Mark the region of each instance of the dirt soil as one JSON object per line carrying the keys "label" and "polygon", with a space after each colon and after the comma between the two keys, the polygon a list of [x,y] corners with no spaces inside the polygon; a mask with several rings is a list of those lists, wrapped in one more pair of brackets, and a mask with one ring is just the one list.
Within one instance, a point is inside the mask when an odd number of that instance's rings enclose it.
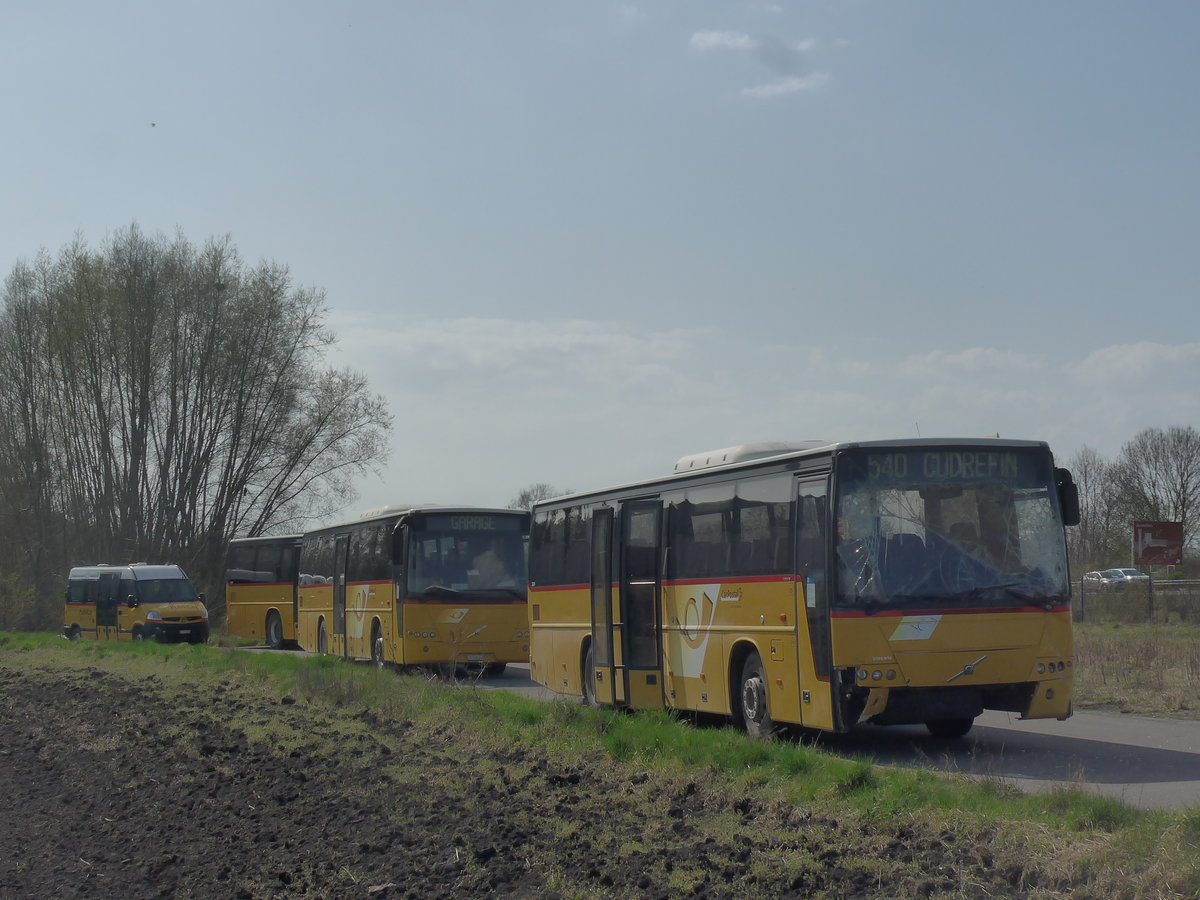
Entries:
{"label": "dirt soil", "polygon": [[216,898],[705,897],[984,897],[1061,896],[1048,884],[1028,894],[1030,872],[995,858],[987,845],[948,833],[878,832],[863,824],[847,827],[785,804],[758,802],[707,789],[702,779],[669,783],[598,756],[594,765],[564,766],[536,750],[484,748],[362,711],[352,718],[293,697],[275,698],[232,679],[183,704],[155,675],[135,682],[101,669],[10,666],[0,664],[0,898]]}

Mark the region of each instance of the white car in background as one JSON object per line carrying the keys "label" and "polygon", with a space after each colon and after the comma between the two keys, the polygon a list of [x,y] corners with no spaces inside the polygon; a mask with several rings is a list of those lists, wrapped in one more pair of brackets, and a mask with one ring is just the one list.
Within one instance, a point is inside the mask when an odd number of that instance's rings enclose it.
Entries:
{"label": "white car in background", "polygon": [[1083,576],[1083,584],[1085,589],[1092,589],[1102,592],[1119,592],[1131,587],[1144,588],[1149,585],[1151,577],[1133,568],[1114,568],[1089,572]]}
{"label": "white car in background", "polygon": [[1151,580],[1150,576],[1134,568],[1121,568],[1107,571],[1116,573],[1110,589],[1119,591],[1128,588],[1136,588],[1143,589],[1149,586]]}

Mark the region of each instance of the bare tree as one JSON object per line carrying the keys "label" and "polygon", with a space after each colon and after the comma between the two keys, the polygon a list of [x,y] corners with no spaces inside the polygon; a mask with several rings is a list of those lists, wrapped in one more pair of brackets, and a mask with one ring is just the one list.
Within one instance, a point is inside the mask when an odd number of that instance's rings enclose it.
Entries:
{"label": "bare tree", "polygon": [[1200,433],[1193,427],[1174,426],[1166,429],[1154,428],[1143,430],[1123,446],[1120,457],[1114,468],[1114,478],[1119,487],[1122,506],[1128,522],[1140,519],[1183,522],[1185,544],[1194,545],[1200,535]]}
{"label": "bare tree", "polygon": [[563,495],[570,491],[560,491],[548,483],[536,482],[520,490],[516,497],[509,502],[508,507],[515,509],[531,509],[534,504],[540,501]]}
{"label": "bare tree", "polygon": [[385,460],[391,420],[381,396],[371,394],[361,374],[327,367],[324,352],[335,340],[324,324],[324,294],[294,285],[286,267],[271,263],[245,266],[228,237],[210,240],[199,249],[182,237],[147,237],[135,225],[112,236],[98,252],[77,239],[54,257],[42,251],[32,263],[19,262],[5,282],[0,329],[0,526],[20,553],[10,553],[0,566],[23,568],[42,590],[62,580],[62,569],[75,562],[176,561],[215,586],[220,557],[230,536],[296,528],[352,501],[351,479]]}
{"label": "bare tree", "polygon": [[1122,516],[1119,489],[1113,478],[1114,466],[1085,445],[1067,463],[1079,491],[1081,517],[1079,527],[1067,530],[1068,543],[1074,568],[1079,571],[1106,567],[1122,561],[1128,549],[1129,530]]}

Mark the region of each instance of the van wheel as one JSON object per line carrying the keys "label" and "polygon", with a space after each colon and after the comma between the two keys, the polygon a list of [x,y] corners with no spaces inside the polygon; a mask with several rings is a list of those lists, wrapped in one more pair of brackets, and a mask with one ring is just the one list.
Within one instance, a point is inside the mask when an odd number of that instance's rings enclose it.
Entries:
{"label": "van wheel", "polygon": [[592,648],[590,644],[584,658],[581,682],[582,686],[583,701],[586,706],[595,707],[599,706],[596,696],[594,676],[594,660]]}
{"label": "van wheel", "polygon": [[328,639],[324,620],[321,620],[318,625],[317,646],[317,652],[321,655],[327,655],[328,651]]}
{"label": "van wheel", "polygon": [[372,631],[371,644],[371,661],[375,667],[381,669],[385,667],[384,650],[384,640],[378,622],[373,625]]}
{"label": "van wheel", "polygon": [[764,739],[773,735],[777,729],[770,713],[767,692],[767,685],[763,665],[757,652],[752,652],[747,658],[743,666],[737,694],[737,709],[742,725],[748,736],[754,739]]}
{"label": "van wheel", "polygon": [[283,645],[282,623],[279,615],[276,611],[272,610],[267,617],[266,626],[266,641],[269,648],[275,650],[282,649]]}

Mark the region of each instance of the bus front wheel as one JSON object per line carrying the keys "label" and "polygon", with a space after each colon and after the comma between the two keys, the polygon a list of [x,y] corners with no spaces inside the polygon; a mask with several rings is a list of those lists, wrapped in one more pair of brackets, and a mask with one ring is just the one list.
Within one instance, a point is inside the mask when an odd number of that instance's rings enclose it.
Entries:
{"label": "bus front wheel", "polygon": [[272,610],[267,617],[266,628],[266,641],[269,648],[275,650],[282,649],[283,645],[282,623],[278,612]]}
{"label": "bus front wheel", "polygon": [[764,668],[757,652],[752,652],[745,661],[742,668],[737,697],[741,723],[748,736],[754,739],[763,739],[772,736],[775,731],[775,725],[770,714]]}
{"label": "bus front wheel", "polygon": [[951,739],[963,737],[969,732],[973,725],[974,718],[970,717],[955,717],[949,718],[929,720],[925,724],[931,735],[938,738]]}
{"label": "bus front wheel", "polygon": [[328,639],[324,620],[321,620],[318,625],[317,646],[317,651],[319,655],[327,655],[328,651]]}

